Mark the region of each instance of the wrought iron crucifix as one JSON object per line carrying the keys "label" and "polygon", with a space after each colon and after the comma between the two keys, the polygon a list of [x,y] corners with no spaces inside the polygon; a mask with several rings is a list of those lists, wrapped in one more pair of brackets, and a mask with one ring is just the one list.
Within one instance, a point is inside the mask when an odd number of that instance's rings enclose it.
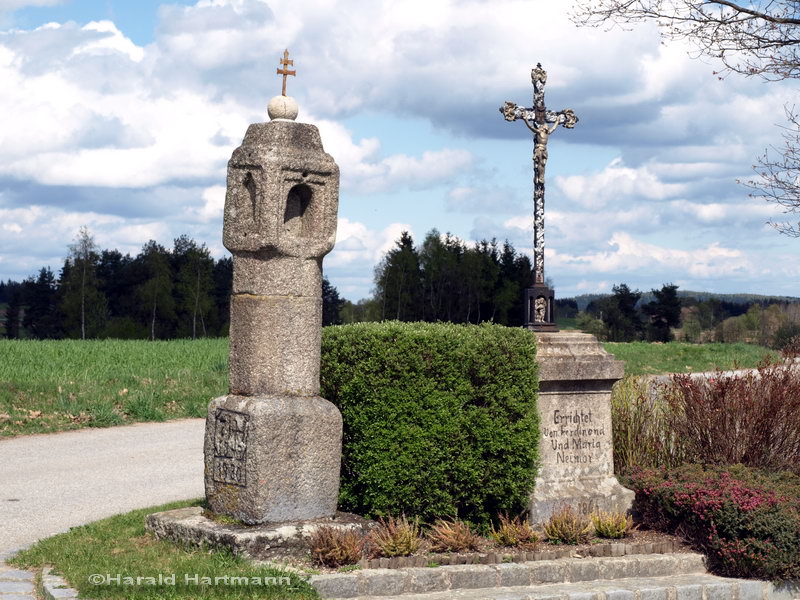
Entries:
{"label": "wrought iron crucifix", "polygon": [[555,330],[553,299],[553,292],[544,284],[544,222],[545,168],[548,156],[547,145],[550,135],[561,125],[572,130],[579,119],[570,108],[557,112],[546,109],[544,98],[544,88],[548,74],[542,68],[541,63],[537,63],[537,67],[531,70],[533,89],[533,108],[520,107],[516,104],[508,101],[499,109],[507,122],[522,119],[534,135],[533,166],[534,175],[533,184],[534,216],[534,286],[526,291],[526,326],[535,330]]}

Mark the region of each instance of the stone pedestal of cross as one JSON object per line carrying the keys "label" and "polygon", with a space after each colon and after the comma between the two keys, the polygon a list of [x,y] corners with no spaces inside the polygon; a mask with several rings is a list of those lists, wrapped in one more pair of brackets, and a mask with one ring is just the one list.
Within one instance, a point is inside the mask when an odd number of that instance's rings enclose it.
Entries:
{"label": "stone pedestal of cross", "polygon": [[554,292],[545,284],[544,273],[544,220],[545,168],[548,156],[547,145],[550,136],[559,125],[572,129],[579,119],[570,108],[556,112],[547,109],[544,102],[544,87],[546,83],[547,75],[540,63],[530,72],[533,86],[533,107],[525,108],[508,101],[499,109],[507,121],[522,120],[534,135],[533,166],[534,174],[533,189],[534,211],[534,279],[533,286],[525,290],[525,326],[535,331],[556,331],[554,304]]}

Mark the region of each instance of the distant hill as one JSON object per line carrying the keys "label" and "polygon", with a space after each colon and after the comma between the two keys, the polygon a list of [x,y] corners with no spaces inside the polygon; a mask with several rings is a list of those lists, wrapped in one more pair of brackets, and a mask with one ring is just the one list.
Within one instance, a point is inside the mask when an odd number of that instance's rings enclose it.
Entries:
{"label": "distant hill", "polygon": [[[715,299],[736,304],[740,304],[747,305],[755,303],[769,304],[778,303],[800,303],[800,297],[784,296],[769,296],[765,295],[741,293],[737,294],[726,294],[710,292],[702,292],[683,290],[677,290],[678,297],[687,298],[695,298],[699,301],[705,301],[711,299]],[[593,301],[610,296],[612,294],[584,294],[569,298],[559,298],[559,300],[575,300],[580,311],[585,310],[588,305]],[[648,303],[654,299],[654,295],[650,291],[642,293],[642,296],[638,304]]]}

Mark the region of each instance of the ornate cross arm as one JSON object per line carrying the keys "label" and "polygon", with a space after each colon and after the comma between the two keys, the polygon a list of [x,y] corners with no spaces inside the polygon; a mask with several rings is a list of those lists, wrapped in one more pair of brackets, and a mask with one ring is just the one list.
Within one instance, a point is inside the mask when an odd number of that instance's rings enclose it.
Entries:
{"label": "ornate cross arm", "polygon": [[[535,128],[537,124],[537,109],[521,107],[512,102],[506,101],[499,111],[503,114],[505,120],[511,122],[519,119],[523,120],[528,127],[532,132],[536,133]],[[565,109],[558,112],[547,110],[544,112],[545,116],[545,122],[553,124],[553,128],[549,130],[551,134],[558,125],[563,125],[565,128],[572,129],[579,120],[572,109]]]}
{"label": "ornate cross arm", "polygon": [[568,108],[558,112],[547,111],[546,116],[548,122],[556,123],[570,129],[574,128],[579,119],[575,114],[573,110]]}
{"label": "ornate cross arm", "polygon": [[524,110],[530,110],[518,106],[517,104],[512,102],[506,101],[502,107],[500,107],[500,111],[503,115],[505,120],[510,122],[524,117]]}

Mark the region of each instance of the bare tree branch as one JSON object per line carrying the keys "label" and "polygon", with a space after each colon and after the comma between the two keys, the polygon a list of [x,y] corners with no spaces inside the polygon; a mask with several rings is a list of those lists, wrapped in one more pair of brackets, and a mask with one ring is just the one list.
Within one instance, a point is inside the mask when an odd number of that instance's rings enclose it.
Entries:
{"label": "bare tree branch", "polygon": [[660,25],[662,38],[670,40],[684,39],[693,43],[701,54],[720,60],[724,67],[723,72],[732,72],[774,80],[800,77],[800,0],[763,0],[745,4],[728,0],[578,0],[577,9],[572,15],[573,21],[582,26],[618,25],[651,20]]}
{"label": "bare tree branch", "polygon": [[[780,148],[771,147],[758,160],[758,164],[753,167],[758,176],[756,179],[740,182],[754,191],[749,195],[781,206],[785,214],[800,214],[800,117],[794,107],[786,108],[787,116],[790,125],[783,128],[784,146]],[[800,237],[800,221],[796,225],[786,222],[780,223],[770,222],[779,232],[792,237]]]}
{"label": "bare tree branch", "polygon": [[[731,72],[751,76],[758,76],[768,81],[800,78],[800,0],[753,0],[747,3],[731,0],[577,0],[577,9],[572,15],[572,21],[583,26],[620,25],[651,20],[660,25],[662,38],[669,40],[688,40],[698,48],[699,54],[720,60],[723,66],[722,75]],[[800,213],[800,117],[793,107],[787,110],[789,126],[784,128],[784,147],[768,149],[758,160],[753,169],[759,177],[742,183],[754,191],[749,195],[781,206],[786,214]],[[773,226],[781,233],[800,238],[800,224],[772,222]]]}

